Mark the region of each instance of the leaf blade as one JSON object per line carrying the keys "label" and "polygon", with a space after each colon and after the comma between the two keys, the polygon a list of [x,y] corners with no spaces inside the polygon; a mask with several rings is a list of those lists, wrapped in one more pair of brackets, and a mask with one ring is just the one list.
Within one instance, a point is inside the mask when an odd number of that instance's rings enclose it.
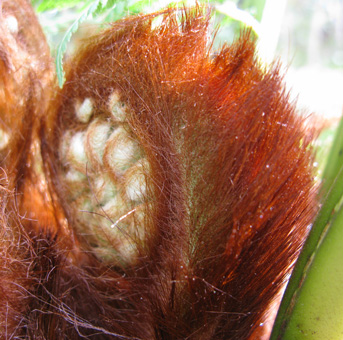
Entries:
{"label": "leaf blade", "polygon": [[[284,339],[288,339],[285,333],[292,317],[295,306],[299,301],[299,297],[312,265],[318,253],[321,253],[320,249],[326,237],[332,232],[331,229],[336,227],[332,227],[333,218],[337,219],[335,211],[343,196],[343,163],[341,158],[343,150],[343,117],[342,117],[332,146],[329,155],[326,168],[324,172],[323,181],[330,183],[322,187],[321,194],[323,203],[321,208],[313,225],[312,229],[299,257],[296,264],[284,295],[274,325],[270,340]],[[305,339],[305,337],[300,337],[297,339]],[[343,227],[341,232],[343,235]],[[309,310],[312,306],[308,306]]]}
{"label": "leaf blade", "polygon": [[64,81],[63,58],[65,51],[66,53],[67,46],[72,36],[77,30],[80,24],[84,21],[97,10],[99,5],[106,6],[107,0],[97,0],[92,2],[87,8],[82,11],[80,15],[73,23],[68,29],[62,39],[58,47],[56,57],[56,71],[60,88],[62,88]]}

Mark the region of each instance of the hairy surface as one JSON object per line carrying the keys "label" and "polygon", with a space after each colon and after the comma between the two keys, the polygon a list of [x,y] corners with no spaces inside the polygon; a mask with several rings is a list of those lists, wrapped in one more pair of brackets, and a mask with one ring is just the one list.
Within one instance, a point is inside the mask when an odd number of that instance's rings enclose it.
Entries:
{"label": "hairy surface", "polygon": [[303,126],[303,118],[297,115],[285,91],[276,65],[264,70],[255,57],[255,45],[247,31],[234,43],[214,53],[210,41],[208,8],[170,9],[151,15],[132,17],[116,22],[108,29],[88,39],[69,63],[65,84],[62,90],[56,88],[47,45],[32,11],[25,0],[1,2],[3,17],[15,16],[19,30],[13,29],[13,20],[6,26],[1,21],[0,56],[0,103],[1,133],[6,137],[1,144],[1,165],[4,170],[1,185],[0,338],[7,339],[258,339],[265,331],[263,326],[269,307],[286,281],[304,240],[316,210],[315,189],[312,171],[311,134]]}

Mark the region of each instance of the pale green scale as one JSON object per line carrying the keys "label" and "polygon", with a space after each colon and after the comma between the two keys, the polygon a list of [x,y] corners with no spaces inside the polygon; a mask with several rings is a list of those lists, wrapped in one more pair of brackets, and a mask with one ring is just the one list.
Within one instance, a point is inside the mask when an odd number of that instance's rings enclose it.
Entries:
{"label": "pale green scale", "polygon": [[3,150],[8,145],[9,141],[9,134],[2,129],[0,129],[0,150]]}
{"label": "pale green scale", "polygon": [[125,183],[126,187],[126,195],[131,201],[135,201],[138,202],[142,201],[146,191],[146,183],[145,176],[143,171],[147,166],[146,162],[147,163],[145,159],[140,159],[131,170],[128,177],[127,178]]}
{"label": "pale green scale", "polygon": [[78,100],[76,101],[75,106],[75,111],[77,119],[82,123],[88,123],[92,115],[93,111],[93,104],[91,99],[90,98],[86,98],[82,103]]}
{"label": "pale green scale", "polygon": [[5,25],[11,34],[16,35],[14,34],[18,34],[19,30],[19,27],[17,19],[13,16],[12,15],[8,15],[3,18]]}
{"label": "pale green scale", "polygon": [[67,156],[69,161],[71,162],[74,167],[80,168],[86,170],[87,158],[84,145],[85,139],[85,133],[83,132],[77,132],[71,137],[70,144],[70,148],[69,148]]}
{"label": "pale green scale", "polygon": [[120,96],[118,92],[114,91],[110,97],[109,100],[109,104],[108,102],[109,109],[113,117],[116,121],[123,122],[125,121],[127,112],[127,108],[126,104],[120,101],[119,100]]}
{"label": "pale green scale", "polygon": [[124,202],[124,201],[120,195],[116,195],[109,200],[102,206],[102,210],[113,220],[111,224],[115,223],[115,220],[123,214],[127,208]]}
{"label": "pale green scale", "polygon": [[66,174],[66,179],[67,181],[72,183],[81,182],[86,180],[86,176],[82,173],[74,169],[70,169]]}
{"label": "pale green scale", "polygon": [[135,159],[137,154],[139,153],[139,149],[136,142],[131,138],[124,128],[120,126],[113,132],[109,139],[111,149],[108,155],[108,162],[111,168],[116,175],[119,176],[123,175],[128,168],[133,165]]}
{"label": "pale green scale", "polygon": [[96,203],[98,203],[98,205],[103,206],[114,197],[116,197],[118,190],[116,186],[109,178],[106,174],[99,174],[99,175],[95,177],[92,181],[93,189],[92,187],[93,192],[96,197]]}
{"label": "pale green scale", "polygon": [[97,117],[93,117],[96,112],[93,99],[76,100],[74,106],[76,118],[82,130],[74,131],[70,130],[64,133],[60,146],[60,158],[65,169],[66,190],[69,201],[78,212],[78,232],[88,239],[95,253],[102,259],[129,262],[133,260],[137,252],[136,241],[144,239],[144,230],[143,226],[144,214],[144,197],[146,193],[146,183],[145,174],[148,170],[149,165],[143,156],[141,148],[132,134],[127,123],[125,122],[128,111],[127,105],[119,100],[120,96],[118,92],[114,91],[107,101],[107,117],[103,113]]}
{"label": "pale green scale", "polygon": [[[110,123],[103,121],[98,120],[100,119],[95,119],[89,126],[86,133],[86,151],[87,157],[90,162],[92,166],[96,168],[97,165],[103,165],[102,160],[105,147],[107,141],[113,128]],[[98,164],[93,164],[95,162]]]}

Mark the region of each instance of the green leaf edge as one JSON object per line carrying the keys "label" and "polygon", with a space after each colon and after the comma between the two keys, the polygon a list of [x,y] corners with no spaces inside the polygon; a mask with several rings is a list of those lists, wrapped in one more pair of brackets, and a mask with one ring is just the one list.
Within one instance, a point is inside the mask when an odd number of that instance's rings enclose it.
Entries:
{"label": "green leaf edge", "polygon": [[100,3],[102,7],[106,6],[107,0],[96,0],[91,4],[84,10],[82,11],[80,15],[73,23],[68,29],[64,35],[57,49],[56,60],[56,70],[59,86],[62,89],[65,79],[63,67],[63,57],[67,49],[67,45],[71,38],[73,33],[77,31],[79,24],[84,21],[97,10]]}
{"label": "green leaf edge", "polygon": [[68,0],[61,0],[55,1],[51,0],[49,1],[44,1],[39,4],[36,10],[38,12],[42,12],[57,9],[64,9],[68,8],[73,7],[85,1],[81,0],[72,0],[74,1]]}
{"label": "green leaf edge", "polygon": [[337,205],[343,197],[343,116],[338,126],[333,143],[330,150],[329,155],[325,169],[323,173],[323,184],[319,194],[322,199],[323,203],[295,266],[283,297],[273,328],[270,340],[280,340],[285,332],[298,296],[301,290],[302,285],[306,278],[306,275],[321,243],[326,234],[330,231],[331,226],[327,227],[331,222],[335,215],[333,214]]}
{"label": "green leaf edge", "polygon": [[216,11],[227,16],[228,17],[239,22],[252,29],[258,37],[260,36],[261,32],[261,26],[260,22],[256,19],[248,12],[237,7],[235,3],[230,1],[229,2],[221,4],[217,4],[215,7]]}
{"label": "green leaf edge", "polygon": [[296,296],[296,303],[292,309],[292,313],[284,330],[282,339],[287,340],[316,340],[320,339],[341,340],[342,336],[343,296],[342,297],[343,274],[342,261],[343,247],[342,249],[343,235],[342,231],[343,223],[343,209],[342,205],[330,220],[328,230],[324,237],[320,242],[320,246],[317,250],[306,273],[306,278]]}

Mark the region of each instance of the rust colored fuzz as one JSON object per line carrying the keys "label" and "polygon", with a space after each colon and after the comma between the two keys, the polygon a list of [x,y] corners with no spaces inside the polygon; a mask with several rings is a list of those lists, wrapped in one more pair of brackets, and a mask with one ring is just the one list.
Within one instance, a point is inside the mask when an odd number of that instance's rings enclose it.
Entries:
{"label": "rust colored fuzz", "polygon": [[57,88],[47,44],[29,3],[25,0],[3,0],[0,27],[0,155],[1,159],[0,270],[0,339],[134,339],[138,340],[215,339],[261,339],[269,334],[265,324],[269,312],[286,281],[300,250],[316,210],[311,145],[312,133],[303,127],[304,120],[289,101],[277,65],[262,68],[255,56],[255,45],[249,33],[244,32],[236,42],[217,51],[211,49],[210,15],[207,7],[169,9],[154,14],[123,19],[85,41],[67,66],[66,81],[62,89]]}

